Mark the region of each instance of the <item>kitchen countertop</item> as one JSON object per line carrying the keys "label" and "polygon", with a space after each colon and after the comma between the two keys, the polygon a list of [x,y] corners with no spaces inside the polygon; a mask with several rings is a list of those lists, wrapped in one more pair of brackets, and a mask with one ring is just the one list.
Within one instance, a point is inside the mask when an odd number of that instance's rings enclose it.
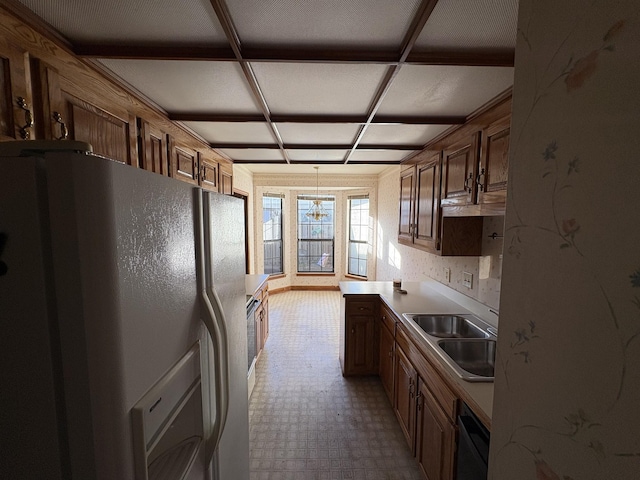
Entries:
{"label": "kitchen countertop", "polygon": [[[492,325],[497,326],[496,318],[487,307],[474,300],[435,281],[431,280],[423,282],[402,282],[402,288],[406,290],[408,294],[402,294],[393,290],[392,282],[340,282],[340,289],[343,295],[379,295],[385,303],[412,332],[418,328],[402,317],[402,313],[463,314],[474,314]],[[462,400],[466,402],[489,428],[491,424],[494,386],[493,382],[468,382],[459,377],[452,368],[441,359],[434,347],[417,334],[413,334],[411,338],[427,352],[431,354],[429,359],[440,367],[440,371]]]}
{"label": "kitchen countertop", "polygon": [[269,278],[269,274],[247,274],[245,277],[245,284],[246,294],[253,296],[257,290],[259,290]]}

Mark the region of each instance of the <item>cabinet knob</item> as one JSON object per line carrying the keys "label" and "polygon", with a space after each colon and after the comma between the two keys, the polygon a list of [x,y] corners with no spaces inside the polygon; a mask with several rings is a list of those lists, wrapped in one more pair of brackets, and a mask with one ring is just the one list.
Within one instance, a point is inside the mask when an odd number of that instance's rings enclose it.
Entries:
{"label": "cabinet knob", "polygon": [[388,355],[391,359],[393,356],[393,349],[391,349],[388,354]]}
{"label": "cabinet knob", "polygon": [[351,331],[352,334],[355,334],[355,329],[352,328]]}

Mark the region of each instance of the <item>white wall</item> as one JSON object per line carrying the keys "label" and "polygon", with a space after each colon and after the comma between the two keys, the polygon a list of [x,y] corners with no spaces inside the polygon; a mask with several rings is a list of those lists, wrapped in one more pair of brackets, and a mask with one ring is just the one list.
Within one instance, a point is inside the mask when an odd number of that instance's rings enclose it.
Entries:
{"label": "white wall", "polygon": [[490,479],[499,480],[639,479],[640,475],[640,205],[640,88],[640,11],[637,0],[598,0],[587,2],[575,0],[521,0],[516,55],[503,281],[491,445]]}
{"label": "white wall", "polygon": [[255,242],[253,242],[255,226],[255,218],[252,214],[254,211],[253,175],[245,166],[233,164],[233,186],[234,190],[239,190],[248,194],[248,205],[249,219],[248,224],[249,254],[249,267],[250,273],[255,273]]}
{"label": "white wall", "polygon": [[[503,238],[492,239],[488,236],[494,232],[503,235],[504,217],[485,217],[481,257],[442,257],[400,244],[397,240],[399,215],[400,181],[400,166],[392,166],[380,174],[378,186],[378,224],[377,228],[378,244],[376,253],[377,259],[376,276],[378,280],[391,280],[396,277],[408,281],[420,281],[430,277],[494,309],[499,308]],[[464,271],[472,273],[474,281],[471,290],[462,285],[462,275]],[[451,270],[451,280],[447,283],[444,276],[445,267]]]}

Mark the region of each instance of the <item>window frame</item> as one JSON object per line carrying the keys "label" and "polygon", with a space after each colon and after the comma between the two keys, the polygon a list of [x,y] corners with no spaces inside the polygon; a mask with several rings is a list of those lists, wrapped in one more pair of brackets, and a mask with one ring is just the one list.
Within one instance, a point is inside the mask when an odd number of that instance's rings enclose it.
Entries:
{"label": "window frame", "polygon": [[[298,194],[296,197],[296,238],[297,242],[296,259],[296,270],[298,274],[307,275],[314,275],[335,274],[336,270],[335,259],[335,255],[336,219],[335,219],[337,203],[337,199],[335,195],[325,194],[321,195],[309,194]],[[309,208],[301,209],[300,204],[301,201],[312,201],[318,199],[324,202],[331,202],[332,206],[328,210],[330,211],[329,216],[331,219],[330,224],[326,223],[321,220],[318,222],[310,221],[309,226],[313,223],[319,225],[322,232],[322,227],[329,226],[332,234],[330,238],[305,238],[300,235],[301,231],[301,225],[300,220],[301,216],[309,210]],[[325,266],[320,264],[322,257],[318,257],[318,262],[308,262],[309,269],[301,269],[300,256],[301,248],[301,242],[330,242],[331,246],[331,252],[329,257],[331,260],[331,269],[325,269]],[[310,269],[312,264],[320,266],[319,270]],[[306,255],[310,259],[313,255]]]}
{"label": "window frame", "polygon": [[[347,198],[347,219],[348,217],[347,227],[348,235],[347,233],[346,268],[347,275],[364,279],[368,279],[369,261],[369,254],[368,249],[371,242],[370,235],[368,234],[366,240],[356,240],[352,239],[352,200],[361,200],[366,199],[368,203],[367,213],[370,211],[370,198],[368,193],[364,194],[349,195]],[[351,248],[352,244],[361,245],[365,245],[367,248],[367,252],[365,260],[366,275],[355,273],[351,271],[351,259],[355,258],[358,260],[363,260],[359,257],[351,257]],[[367,225],[359,224],[360,227],[365,226],[369,232],[369,224],[367,220]]]}
{"label": "window frame", "polygon": [[[285,267],[284,230],[284,195],[280,194],[264,193],[262,196],[263,220],[263,233],[262,237],[263,243],[263,273],[271,275],[283,275]],[[280,238],[278,239],[265,240],[265,229],[264,214],[265,206],[264,204],[265,198],[280,200],[280,223],[279,221]],[[280,243],[280,271],[276,271],[268,272],[266,265],[268,245],[271,245]],[[271,258],[277,258],[272,256]]]}

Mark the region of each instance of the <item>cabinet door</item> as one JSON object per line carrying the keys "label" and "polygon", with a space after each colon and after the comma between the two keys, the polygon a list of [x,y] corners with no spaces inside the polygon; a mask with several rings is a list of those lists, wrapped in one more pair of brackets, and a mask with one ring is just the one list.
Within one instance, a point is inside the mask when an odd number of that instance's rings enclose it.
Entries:
{"label": "cabinet door", "polygon": [[169,167],[167,157],[167,134],[142,119],[138,118],[139,158],[140,156],[139,164],[141,168],[165,176],[169,176]]}
{"label": "cabinet door", "polygon": [[505,204],[508,175],[509,145],[510,130],[510,116],[495,122],[483,131],[481,156],[480,157],[480,167],[477,177],[478,199],[478,204],[491,204],[496,203]]}
{"label": "cabinet door", "polygon": [[418,164],[416,168],[417,178],[415,205],[415,214],[414,243],[433,251],[439,250],[439,208],[440,186],[440,170],[441,156],[439,153],[432,156],[425,164]]}
{"label": "cabinet door", "polygon": [[351,314],[347,318],[346,326],[347,330],[346,335],[346,373],[351,374],[373,374],[377,373],[377,365],[378,351],[374,351],[375,337],[375,318],[371,315],[355,315]]}
{"label": "cabinet door", "polygon": [[479,133],[476,133],[467,140],[457,143],[444,150],[443,159],[443,176],[441,206],[447,206],[466,205],[475,203],[476,187],[475,179],[479,153]]}
{"label": "cabinet door", "polygon": [[413,217],[415,180],[415,167],[413,166],[402,171],[400,177],[400,209],[399,216],[398,239],[400,243],[413,244]]}
{"label": "cabinet door", "polygon": [[418,389],[418,402],[416,448],[415,455],[427,480],[452,480],[455,448],[455,428],[442,411],[424,383],[420,379]]}
{"label": "cabinet door", "polygon": [[379,374],[384,389],[393,407],[394,391],[394,336],[383,323],[380,329],[379,369]]}
{"label": "cabinet door", "polygon": [[219,192],[228,195],[232,195],[233,191],[233,181],[232,183],[233,174],[232,165],[226,164],[220,164],[220,181]]}
{"label": "cabinet door", "polygon": [[208,157],[201,153],[199,157],[199,166],[200,170],[199,181],[202,187],[212,191],[218,192],[218,168],[219,166],[217,160]]}
{"label": "cabinet door", "polygon": [[[94,153],[129,165],[138,166],[137,126],[136,118],[123,109],[112,105],[100,105],[78,96],[71,81],[43,62],[33,60],[32,69],[38,94],[42,101],[42,112],[37,117],[36,126],[42,137],[49,139],[68,139],[87,142],[92,145]],[[97,100],[93,94],[87,93],[91,101]]]}
{"label": "cabinet door", "polygon": [[417,374],[415,369],[404,353],[401,348],[395,348],[395,380],[394,409],[407,442],[412,452],[415,452],[415,433],[416,419],[415,421],[416,407],[415,398],[417,386]]}
{"label": "cabinet door", "polygon": [[178,144],[173,137],[169,137],[170,171],[170,176],[185,182],[197,185],[199,180],[198,163],[198,152],[191,148]]}
{"label": "cabinet door", "polygon": [[29,79],[29,65],[26,51],[0,39],[0,140],[31,139],[36,138],[33,126],[34,117],[33,102]]}

